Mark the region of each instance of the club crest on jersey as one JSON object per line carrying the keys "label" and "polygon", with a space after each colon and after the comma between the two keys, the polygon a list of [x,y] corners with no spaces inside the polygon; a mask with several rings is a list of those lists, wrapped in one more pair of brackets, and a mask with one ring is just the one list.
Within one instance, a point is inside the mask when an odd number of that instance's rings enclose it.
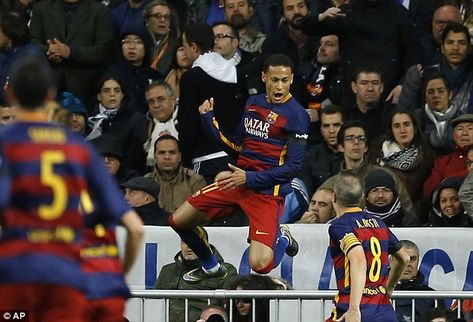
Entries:
{"label": "club crest on jersey", "polygon": [[269,111],[271,112],[267,115],[266,120],[268,123],[273,124],[275,123],[278,117],[278,114],[272,111]]}

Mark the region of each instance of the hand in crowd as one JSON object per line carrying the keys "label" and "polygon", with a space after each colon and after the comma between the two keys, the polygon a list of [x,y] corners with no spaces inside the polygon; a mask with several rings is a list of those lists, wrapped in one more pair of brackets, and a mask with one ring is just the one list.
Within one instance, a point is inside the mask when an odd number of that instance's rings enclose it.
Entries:
{"label": "hand in crowd", "polygon": [[55,38],[51,40],[47,40],[47,42],[49,46],[47,53],[48,58],[54,62],[59,62],[63,59],[65,59],[69,58],[71,51],[70,52],[70,47],[64,43],[59,41],[57,38]]}
{"label": "hand in crowd", "polygon": [[316,109],[306,109],[307,112],[309,116],[310,120],[311,123],[315,123],[315,122],[319,121],[319,117],[318,110]]}
{"label": "hand in crowd", "polygon": [[316,216],[314,211],[309,211],[311,210],[307,211],[302,215],[302,216],[299,221],[299,223],[304,223],[311,224],[315,223]]}
{"label": "hand in crowd", "polygon": [[318,19],[319,21],[323,21],[326,19],[335,19],[339,17],[344,17],[347,15],[343,13],[342,13],[340,8],[335,7],[331,7],[324,12],[320,14],[319,13]]}
{"label": "hand in crowd", "polygon": [[400,95],[402,90],[402,85],[396,85],[398,86],[394,87],[386,99],[386,101],[391,101],[392,104],[398,104]]}
{"label": "hand in crowd", "polygon": [[47,54],[48,59],[54,63],[60,63],[62,62],[62,58],[60,56],[53,54],[48,51]]}
{"label": "hand in crowd", "polygon": [[214,101],[213,97],[209,99],[204,101],[199,107],[199,113],[202,115],[208,112],[213,110],[214,105]]}
{"label": "hand in crowd", "polygon": [[217,185],[219,186],[220,190],[231,190],[244,186],[246,183],[246,175],[245,171],[231,164],[228,164],[229,168],[233,171],[230,173],[222,173],[222,177],[217,180]]}
{"label": "hand in crowd", "polygon": [[423,75],[423,70],[424,72],[423,65],[421,64],[417,64],[416,66],[418,70],[421,75],[422,77]]}

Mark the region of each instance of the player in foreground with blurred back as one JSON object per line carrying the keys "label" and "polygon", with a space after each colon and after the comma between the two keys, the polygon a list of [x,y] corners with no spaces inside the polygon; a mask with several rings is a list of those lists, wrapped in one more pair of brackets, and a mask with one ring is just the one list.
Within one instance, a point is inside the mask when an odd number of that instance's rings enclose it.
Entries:
{"label": "player in foreground with blurred back", "polygon": [[124,259],[125,266],[131,265],[139,247],[142,234],[142,224],[136,213],[129,208],[111,177],[107,175],[102,160],[82,137],[48,122],[44,107],[46,100],[55,97],[53,78],[49,67],[34,59],[26,59],[16,65],[12,74],[10,90],[18,110],[16,124],[0,129],[0,222],[2,229],[0,240],[0,310],[29,310],[30,321],[57,321],[80,322],[85,321],[86,300],[85,296],[86,282],[81,267],[82,230],[84,226],[83,206],[92,211],[91,191],[102,216],[121,218],[129,234],[127,248],[132,249]]}

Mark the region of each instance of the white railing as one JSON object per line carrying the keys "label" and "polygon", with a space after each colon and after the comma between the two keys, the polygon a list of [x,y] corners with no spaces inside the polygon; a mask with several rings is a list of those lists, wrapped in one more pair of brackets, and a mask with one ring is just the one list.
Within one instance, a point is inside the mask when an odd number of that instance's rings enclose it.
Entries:
{"label": "white railing", "polygon": [[[132,290],[133,308],[127,307],[127,317],[133,315],[132,322],[169,322],[169,299],[184,299],[185,309],[185,322],[194,322],[188,320],[188,299],[207,299],[210,304],[210,299],[229,300],[229,315],[231,320],[234,298],[252,298],[253,322],[255,314],[255,300],[267,298],[271,300],[270,312],[271,322],[290,321],[299,322],[316,321],[319,315],[319,321],[323,321],[327,318],[332,307],[332,300],[337,291],[305,290],[268,291],[260,290],[195,290],[191,291],[181,290]],[[412,321],[415,322],[415,299],[473,299],[473,292],[453,291],[395,291],[393,295],[393,304],[395,308],[396,299],[403,298],[412,298]],[[146,305],[147,301],[160,300],[154,304]],[[460,318],[461,305],[458,305],[457,314]]]}

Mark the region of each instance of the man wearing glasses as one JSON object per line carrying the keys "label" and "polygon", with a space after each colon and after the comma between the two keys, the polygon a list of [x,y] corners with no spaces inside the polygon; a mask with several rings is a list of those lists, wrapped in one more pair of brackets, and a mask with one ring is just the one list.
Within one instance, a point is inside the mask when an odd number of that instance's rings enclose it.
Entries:
{"label": "man wearing glasses", "polygon": [[[339,149],[343,154],[344,160],[342,164],[340,173],[331,177],[320,186],[320,188],[324,188],[333,189],[336,178],[342,173],[351,173],[355,175],[363,182],[365,181],[368,174],[371,170],[378,169],[382,169],[378,166],[368,164],[365,155],[368,149],[367,143],[368,139],[366,135],[365,129],[361,122],[356,120],[344,122],[340,129],[337,136]],[[415,210],[410,197],[405,187],[395,174],[384,168],[382,168],[392,176],[395,182],[395,189],[398,193],[401,204],[406,214],[407,215],[415,217]]]}
{"label": "man wearing glasses", "polygon": [[262,61],[260,53],[251,53],[239,48],[239,39],[237,30],[227,23],[222,22],[216,24],[212,27],[215,38],[214,51],[222,55],[225,59],[233,62],[237,69],[238,74],[245,78],[246,86],[249,95],[259,94],[264,92],[264,85],[261,80],[260,73],[262,66]]}

